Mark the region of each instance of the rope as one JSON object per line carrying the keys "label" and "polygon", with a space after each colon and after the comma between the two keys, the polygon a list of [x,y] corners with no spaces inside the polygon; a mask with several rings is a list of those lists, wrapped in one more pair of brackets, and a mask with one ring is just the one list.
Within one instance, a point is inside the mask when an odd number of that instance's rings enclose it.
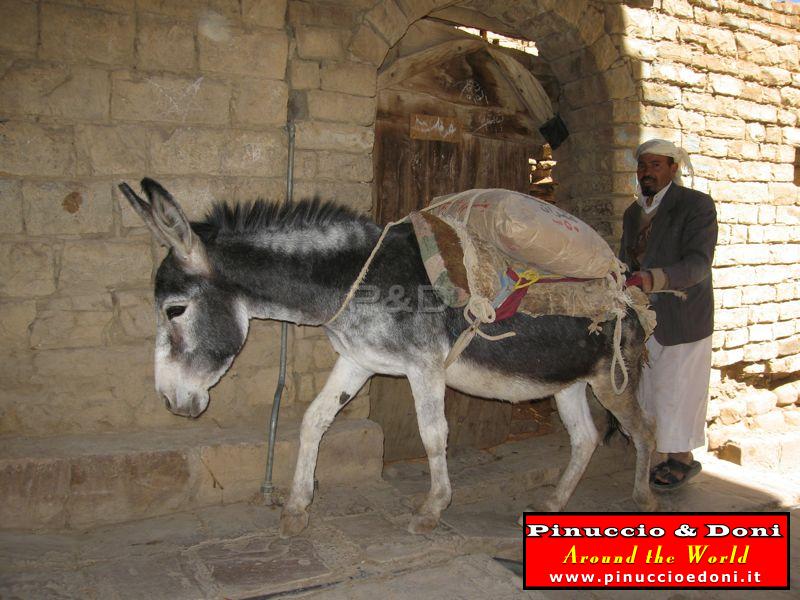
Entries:
{"label": "rope", "polygon": [[350,288],[341,305],[334,315],[322,324],[325,326],[329,325],[335,321],[344,311],[354,296],[358,288],[366,276],[372,261],[386,236],[390,228],[407,220],[408,216],[400,220],[388,223],[383,230],[377,242],[363,266],[358,276]]}
{"label": "rope", "polygon": [[[353,283],[339,308],[333,316],[321,325],[325,326],[332,324],[344,311],[354,296],[358,288],[365,278],[373,260],[377,253],[390,228],[408,221],[409,217],[407,216],[402,219],[388,223],[384,228],[379,238],[356,279]],[[444,196],[444,197],[427,207],[421,209],[421,211],[429,211],[443,204],[450,202],[453,194]]]}

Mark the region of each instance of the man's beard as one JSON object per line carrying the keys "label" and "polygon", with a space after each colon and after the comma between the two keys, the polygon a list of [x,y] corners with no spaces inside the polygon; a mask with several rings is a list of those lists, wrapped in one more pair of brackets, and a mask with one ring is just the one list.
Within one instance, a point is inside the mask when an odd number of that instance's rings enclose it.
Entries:
{"label": "man's beard", "polygon": [[644,195],[649,196],[653,195],[658,191],[654,189],[657,184],[656,179],[646,178],[642,178],[640,181],[640,186],[642,191]]}

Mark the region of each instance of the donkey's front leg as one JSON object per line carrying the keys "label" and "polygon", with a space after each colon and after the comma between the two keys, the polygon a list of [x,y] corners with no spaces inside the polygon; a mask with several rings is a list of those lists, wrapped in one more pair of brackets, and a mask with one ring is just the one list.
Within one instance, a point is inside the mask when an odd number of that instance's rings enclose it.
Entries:
{"label": "donkey's front leg", "polygon": [[308,525],[308,514],[307,509],[313,498],[313,488],[314,474],[321,437],[330,425],[336,414],[359,390],[373,373],[366,370],[343,357],[339,357],[323,388],[305,412],[302,422],[297,462],[290,496],[283,509],[280,521],[280,531],[282,538],[300,533]]}
{"label": "donkey's front leg", "polygon": [[408,530],[416,534],[431,532],[437,525],[442,511],[451,503],[451,489],[447,467],[446,454],[448,428],[444,410],[445,374],[443,369],[430,369],[425,371],[415,371],[408,374],[414,399],[420,435],[427,453],[431,478],[431,486],[428,497],[413,516]]}

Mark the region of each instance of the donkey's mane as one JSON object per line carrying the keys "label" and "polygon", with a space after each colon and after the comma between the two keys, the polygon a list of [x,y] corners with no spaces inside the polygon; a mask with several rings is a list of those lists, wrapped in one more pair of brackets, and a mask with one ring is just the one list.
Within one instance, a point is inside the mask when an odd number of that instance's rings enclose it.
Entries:
{"label": "donkey's mane", "polygon": [[312,200],[304,200],[294,203],[269,202],[262,200],[231,205],[225,202],[216,202],[207,214],[204,221],[194,224],[195,228],[214,234],[238,234],[257,233],[284,230],[321,229],[340,224],[374,224],[369,217],[357,213],[350,208],[329,201],[323,202],[316,198]]}

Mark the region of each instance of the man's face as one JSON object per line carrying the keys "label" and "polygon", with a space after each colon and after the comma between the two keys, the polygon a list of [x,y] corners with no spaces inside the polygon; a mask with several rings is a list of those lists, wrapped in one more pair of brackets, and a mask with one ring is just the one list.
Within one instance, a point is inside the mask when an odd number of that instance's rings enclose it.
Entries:
{"label": "man's face", "polygon": [[652,196],[669,184],[676,173],[678,168],[678,164],[673,162],[671,158],[660,155],[645,153],[638,158],[637,175],[642,191],[645,196]]}

